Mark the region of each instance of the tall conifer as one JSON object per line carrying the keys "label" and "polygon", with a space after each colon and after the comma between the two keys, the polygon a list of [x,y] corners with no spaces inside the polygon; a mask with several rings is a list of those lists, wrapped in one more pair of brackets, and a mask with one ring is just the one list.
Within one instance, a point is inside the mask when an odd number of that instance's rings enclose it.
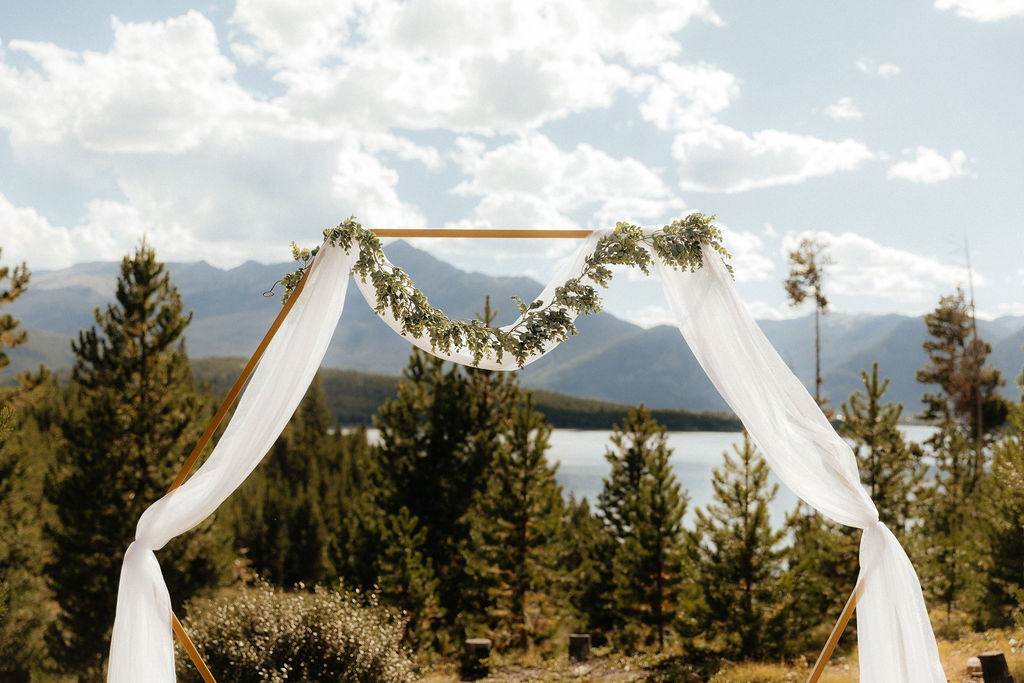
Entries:
{"label": "tall conifer", "polygon": [[615,425],[611,438],[614,448],[605,452],[612,469],[599,496],[599,506],[613,539],[611,563],[613,568],[615,606],[620,620],[619,631],[623,644],[630,648],[642,643],[657,643],[660,648],[664,646],[668,626],[676,616],[680,587],[683,536],[682,521],[688,501],[668,464],[672,451],[668,448],[665,428],[652,418],[649,410],[642,405],[628,413],[621,426]]}
{"label": "tall conifer", "polygon": [[[440,606],[449,617],[474,608],[465,602],[472,592],[468,590],[464,555],[459,551],[469,534],[468,513],[475,493],[485,485],[484,476],[501,444],[502,435],[507,431],[519,391],[515,375],[449,366],[441,360],[414,349],[398,387],[397,397],[382,404],[375,422],[380,431],[380,456],[374,471],[379,516],[385,520],[405,508],[427,531],[421,550],[437,577]],[[449,627],[458,630],[450,620]]]}
{"label": "tall conifer", "polygon": [[1024,401],[1013,406],[1009,413],[1007,428],[1001,438],[994,443],[991,470],[981,485],[979,523],[981,565],[985,571],[982,580],[978,582],[974,605],[975,625],[982,628],[1010,626],[1024,614],[1021,608],[1021,599],[1024,595]]}
{"label": "tall conifer", "polygon": [[790,273],[784,284],[790,304],[796,307],[808,298],[812,298],[815,305],[814,321],[815,329],[815,380],[814,397],[819,406],[824,406],[828,401],[821,394],[821,386],[823,382],[821,370],[821,350],[820,317],[827,313],[829,303],[823,291],[825,268],[834,262],[827,253],[827,244],[815,238],[805,238],[801,240],[797,249],[789,253]]}
{"label": "tall conifer", "polygon": [[888,377],[879,383],[878,362],[874,362],[870,377],[865,371],[861,373],[864,391],[854,392],[842,406],[843,419],[841,434],[852,441],[862,481],[878,511],[880,520],[898,535],[912,522],[914,510],[914,496],[925,474],[920,449],[904,440],[898,426],[902,411],[902,404],[882,403],[882,398],[889,384]]}
{"label": "tall conifer", "polygon": [[785,616],[781,606],[787,599],[780,589],[780,581],[784,567],[781,544],[786,532],[773,530],[770,524],[768,506],[777,494],[778,485],[769,485],[767,464],[745,432],[742,446],[734,445],[735,459],[724,451],[722,467],[712,473],[713,501],[704,509],[698,509],[689,545],[702,591],[694,606],[694,619],[707,640],[725,656],[732,658],[754,658],[776,655],[784,642]]}
{"label": "tall conifer", "polygon": [[975,335],[973,321],[962,291],[958,289],[955,295],[942,297],[936,309],[924,317],[929,336],[923,345],[928,357],[925,367],[917,372],[918,381],[926,385],[936,385],[938,390],[926,391],[922,398],[925,408],[921,418],[937,421],[937,433],[927,441],[934,460],[935,475],[922,484],[919,496],[922,507],[915,545],[923,586],[928,595],[945,607],[947,621],[955,610],[961,608],[968,588],[977,583],[977,547],[975,543],[979,487],[987,467],[988,445],[996,431],[1006,421],[1007,403],[995,390],[1004,383],[999,371],[986,364],[990,346]]}
{"label": "tall conifer", "polygon": [[[68,396],[70,412],[61,425],[66,446],[58,451],[56,467],[48,478],[47,495],[56,508],[56,522],[48,529],[55,551],[48,573],[61,610],[52,645],[64,668],[95,680],[101,671],[113,619],[121,561],[143,509],[162,496],[204,427],[206,411],[195,391],[182,336],[192,316],[184,313],[180,296],[153,250],[143,242],[135,253],[122,261],[115,303],[95,312],[96,327],[81,332],[72,346],[76,360]],[[223,580],[231,558],[225,553],[231,546],[213,536],[211,520],[169,544],[160,554],[173,601],[179,604],[198,590]]]}
{"label": "tall conifer", "polygon": [[552,428],[535,408],[532,395],[527,393],[523,402],[514,410],[509,431],[486,473],[486,482],[467,514],[469,536],[464,545],[468,573],[476,591],[481,592],[486,628],[499,644],[525,649],[552,632],[563,588],[559,564],[562,540],[560,536],[564,505],[560,485],[554,480],[557,467],[548,463],[545,456]]}

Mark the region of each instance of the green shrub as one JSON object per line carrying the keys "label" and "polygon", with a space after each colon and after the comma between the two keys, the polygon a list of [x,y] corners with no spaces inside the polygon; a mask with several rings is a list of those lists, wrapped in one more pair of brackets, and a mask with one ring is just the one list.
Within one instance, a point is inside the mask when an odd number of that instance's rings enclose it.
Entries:
{"label": "green shrub", "polygon": [[[183,625],[216,678],[223,683],[306,681],[404,682],[414,680],[410,650],[401,644],[405,619],[379,603],[376,594],[328,590],[318,586],[311,592],[303,590],[282,591],[262,582],[253,587],[236,589],[218,598],[195,600],[189,604]],[[198,672],[181,646],[176,644],[177,677],[182,681],[201,681]]]}

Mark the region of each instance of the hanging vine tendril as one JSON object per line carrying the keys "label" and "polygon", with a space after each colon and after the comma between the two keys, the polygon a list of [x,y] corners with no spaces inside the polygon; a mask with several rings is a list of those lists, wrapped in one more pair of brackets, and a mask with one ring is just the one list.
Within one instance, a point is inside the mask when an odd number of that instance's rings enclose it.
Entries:
{"label": "hanging vine tendril", "polygon": [[[359,250],[352,274],[372,283],[377,301],[374,311],[379,315],[387,311],[400,323],[404,333],[429,339],[432,349],[446,353],[462,346],[471,353],[476,365],[485,357],[500,361],[506,353],[511,354],[521,368],[531,355],[542,350],[551,342],[559,342],[577,333],[573,320],[578,314],[592,314],[601,310],[601,301],[592,283],[606,288],[613,277],[609,265],[629,265],[649,274],[651,256],[644,245],[652,248],[664,262],[674,268],[695,271],[703,265],[702,246],[707,245],[725,258],[730,256],[721,243],[721,231],[711,223],[715,217],[694,213],[663,227],[659,232],[647,233],[637,226],[619,221],[613,231],[599,240],[594,250],[586,259],[582,273],[557,287],[550,302],[536,300],[528,304],[518,297],[513,297],[522,318],[507,331],[492,327],[479,320],[456,322],[431,305],[403,270],[386,262],[379,238],[352,218],[324,232],[325,242],[351,252],[355,244]],[[301,249],[292,242],[293,257],[300,263],[299,269],[281,278],[285,291],[282,301],[286,301],[320,249]]]}

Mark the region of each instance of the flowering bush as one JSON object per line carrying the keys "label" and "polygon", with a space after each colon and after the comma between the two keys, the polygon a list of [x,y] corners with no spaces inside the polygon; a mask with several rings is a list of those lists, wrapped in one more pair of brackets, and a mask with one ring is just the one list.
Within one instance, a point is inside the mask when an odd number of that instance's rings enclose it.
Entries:
{"label": "flowering bush", "polygon": [[[310,592],[299,586],[296,591],[283,591],[261,582],[253,587],[241,588],[217,598],[196,600],[188,604],[188,616],[182,624],[218,681],[242,683],[300,681],[404,682],[414,680],[411,653],[401,643],[405,619],[380,604],[376,595],[317,587]],[[176,644],[177,675],[180,681],[201,681],[200,675],[180,644]]]}

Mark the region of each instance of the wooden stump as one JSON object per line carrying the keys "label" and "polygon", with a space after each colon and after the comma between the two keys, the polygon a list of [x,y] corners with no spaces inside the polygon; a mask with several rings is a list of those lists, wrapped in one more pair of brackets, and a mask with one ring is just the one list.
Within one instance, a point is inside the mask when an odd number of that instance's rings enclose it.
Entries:
{"label": "wooden stump", "polygon": [[463,680],[475,680],[486,676],[488,672],[488,667],[485,660],[489,657],[492,645],[492,640],[485,638],[470,638],[465,641],[465,646],[461,672]]}
{"label": "wooden stump", "polygon": [[582,634],[574,633],[569,635],[569,657],[571,662],[581,662],[589,660],[591,655],[591,639],[589,634]]}
{"label": "wooden stump", "polygon": [[1014,683],[1013,677],[1010,674],[1004,653],[996,651],[989,651],[978,655],[981,665],[984,683]]}

